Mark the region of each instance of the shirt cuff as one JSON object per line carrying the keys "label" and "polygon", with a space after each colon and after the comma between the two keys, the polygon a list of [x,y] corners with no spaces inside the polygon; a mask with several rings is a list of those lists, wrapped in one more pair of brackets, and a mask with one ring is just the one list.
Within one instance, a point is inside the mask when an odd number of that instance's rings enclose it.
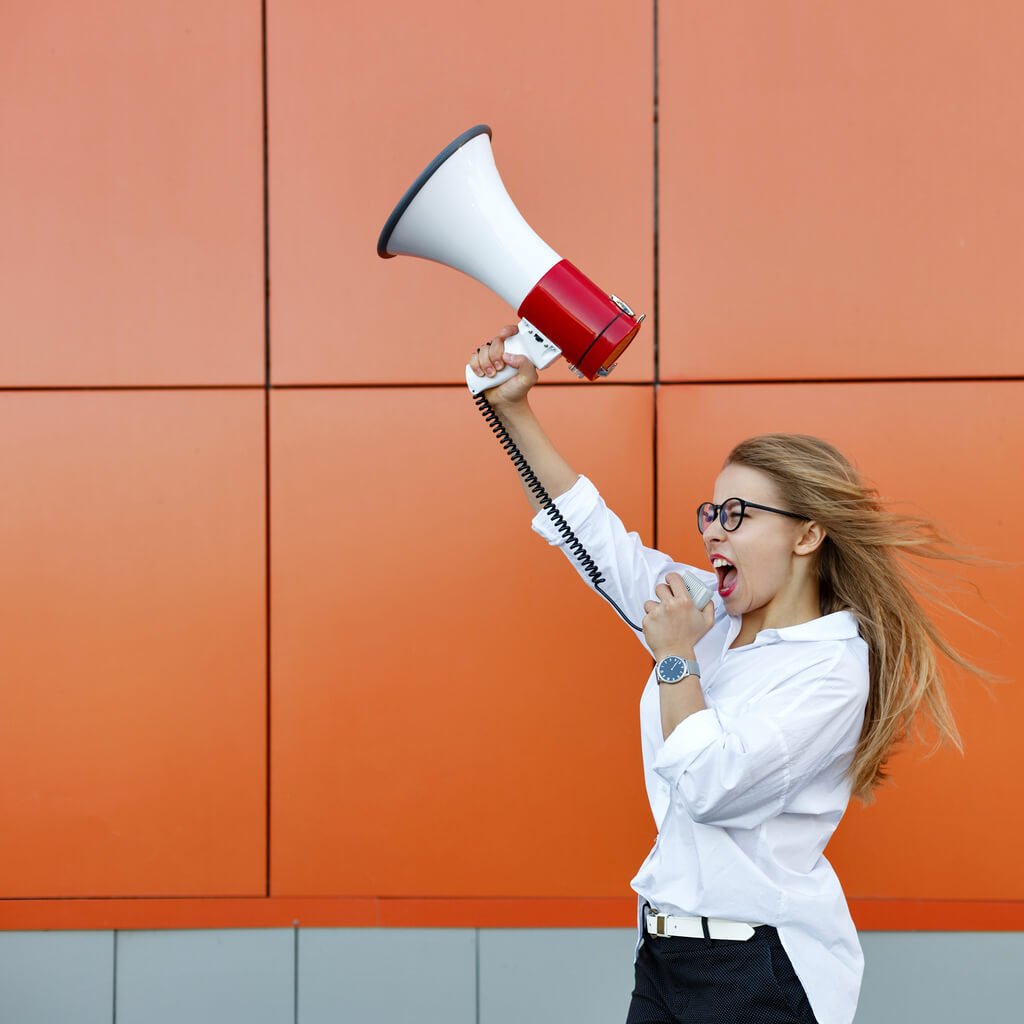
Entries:
{"label": "shirt cuff", "polygon": [[723,729],[714,709],[706,708],[692,714],[679,723],[666,739],[653,762],[654,770],[670,784],[676,784],[694,759],[711,744],[722,736]]}
{"label": "shirt cuff", "polygon": [[[552,500],[568,522],[580,522],[596,507],[600,499],[598,491],[592,482],[581,474],[571,488]],[[564,543],[564,538],[545,509],[540,509],[531,522],[532,529],[552,545],[560,545]]]}

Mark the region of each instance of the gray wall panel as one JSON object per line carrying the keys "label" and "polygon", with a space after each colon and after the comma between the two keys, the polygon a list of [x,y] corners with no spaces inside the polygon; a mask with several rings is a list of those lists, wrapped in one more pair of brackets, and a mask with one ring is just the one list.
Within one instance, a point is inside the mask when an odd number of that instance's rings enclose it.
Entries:
{"label": "gray wall panel", "polygon": [[[867,932],[860,935],[865,954],[865,978],[855,1024],[962,1024],[966,1020],[1005,1022],[1024,1020],[1024,998],[1019,980],[1024,967],[1024,933],[883,933]],[[480,937],[480,1024],[544,1024],[576,1019],[591,1024],[623,1024],[632,986],[632,952],[636,933],[631,929],[592,930],[576,932],[483,930]]]}
{"label": "gray wall panel", "polygon": [[299,934],[298,978],[300,1023],[306,1024],[476,1024],[476,935],[473,929],[302,929]]}
{"label": "gray wall panel", "polygon": [[116,1024],[294,1024],[294,931],[290,929],[243,929],[233,930],[133,931],[118,934],[117,957]]}
{"label": "gray wall panel", "polygon": [[633,985],[633,953],[637,933],[632,929],[482,930],[480,936],[480,1024],[565,1024],[568,1020],[591,1024],[623,1024]]}
{"label": "gray wall panel", "polygon": [[33,932],[0,932],[0,1020],[6,1024],[109,1024],[113,1019],[114,969],[114,937],[112,932],[77,931],[69,932]]}
{"label": "gray wall panel", "polygon": [[943,933],[873,932],[860,934],[865,956],[865,976],[855,1024],[905,1024],[924,1021],[928,1024],[961,1024],[965,1021],[1009,1023],[1024,1020],[1021,978],[1024,967],[1024,933]]}
{"label": "gray wall panel", "polygon": [[[578,1020],[593,1024],[622,1024],[632,985],[633,929],[484,929],[479,934],[479,988],[477,934],[471,929],[300,929],[298,962],[299,1024],[400,1024],[544,1024]],[[116,940],[117,1024],[295,1024],[295,934],[291,929],[216,931],[119,932]],[[866,959],[865,983],[855,1024],[961,1024],[965,1020],[1009,1022],[1024,1019],[1019,977],[1024,963],[1024,933],[861,933]],[[114,1019],[115,946],[113,932],[0,932],[0,1023],[10,1024],[110,1024]]]}

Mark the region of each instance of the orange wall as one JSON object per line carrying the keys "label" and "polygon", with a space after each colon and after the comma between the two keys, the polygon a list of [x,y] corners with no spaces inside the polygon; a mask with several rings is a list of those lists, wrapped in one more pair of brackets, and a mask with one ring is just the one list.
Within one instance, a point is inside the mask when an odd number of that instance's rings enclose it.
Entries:
{"label": "orange wall", "polygon": [[[532,533],[516,479],[459,382],[467,352],[513,314],[476,283],[425,262],[376,258],[376,236],[393,204],[435,151],[471,124],[491,123],[500,172],[519,207],[550,244],[649,317],[611,381],[582,386],[556,364],[536,401],[571,462],[594,479],[629,525],[681,557],[700,558],[691,516],[735,440],[767,429],[813,432],[839,443],[886,495],[941,519],[958,539],[1012,563],[1024,560],[1016,518],[1024,440],[1022,144],[1010,121],[1024,100],[1015,46],[1024,18],[1016,4],[668,4],[652,5],[522,2],[515,6],[401,0],[375,12],[309,2],[249,2],[152,4],[14,1],[0,42],[0,310],[0,652],[0,821],[0,927],[181,927],[248,924],[631,924],[628,881],[653,837],[640,772],[636,703],[650,662],[607,608],[584,593],[571,570]],[[1010,759],[1024,706],[1011,653],[1015,618],[1024,611],[1020,569],[974,569],[961,603],[990,633],[938,613],[956,644],[1011,682],[992,689],[950,674],[968,756],[908,749],[894,759],[895,780],[869,809],[854,807],[829,848],[862,928],[1024,928],[1024,831],[1014,820],[1024,786]]]}

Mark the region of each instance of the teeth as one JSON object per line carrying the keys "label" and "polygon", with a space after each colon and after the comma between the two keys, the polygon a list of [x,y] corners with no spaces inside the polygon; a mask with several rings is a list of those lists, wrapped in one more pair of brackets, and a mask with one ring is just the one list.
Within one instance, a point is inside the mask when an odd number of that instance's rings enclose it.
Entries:
{"label": "teeth", "polygon": [[729,562],[724,559],[720,558],[714,558],[712,561],[712,566],[716,569],[725,567],[734,568]]}

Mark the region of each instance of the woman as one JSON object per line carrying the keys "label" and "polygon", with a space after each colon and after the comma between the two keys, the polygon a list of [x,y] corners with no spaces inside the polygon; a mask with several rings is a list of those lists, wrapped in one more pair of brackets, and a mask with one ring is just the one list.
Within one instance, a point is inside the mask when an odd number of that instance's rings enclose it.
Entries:
{"label": "woman", "polygon": [[[640,702],[645,782],[659,837],[632,883],[639,896],[639,938],[628,1024],[690,1022],[848,1024],[854,1017],[864,961],[839,881],[822,853],[852,795],[866,800],[883,777],[884,760],[922,705],[944,738],[960,744],[936,668],[936,650],[974,672],[939,636],[911,592],[897,553],[949,559],[930,523],[886,513],[846,459],[828,443],[800,435],[769,435],[748,440],[732,450],[696,520],[713,573],[680,565],[629,535],[589,481],[572,470],[545,434],[527,402],[537,373],[527,359],[503,352],[516,327],[507,327],[470,357],[473,372],[488,377],[510,364],[518,375],[486,393],[493,408],[606,580],[603,587],[634,621],[642,618],[643,639],[656,663]],[[718,591],[702,612],[696,608],[679,573],[688,569]],[[540,510],[533,529],[563,548],[563,535]]]}

